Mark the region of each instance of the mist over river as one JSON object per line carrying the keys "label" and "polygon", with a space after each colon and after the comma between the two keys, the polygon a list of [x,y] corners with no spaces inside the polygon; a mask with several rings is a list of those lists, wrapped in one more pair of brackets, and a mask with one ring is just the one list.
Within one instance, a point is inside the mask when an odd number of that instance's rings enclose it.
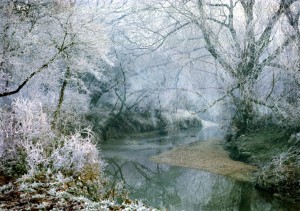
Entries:
{"label": "mist over river", "polygon": [[107,173],[117,180],[122,180],[126,185],[130,192],[130,198],[140,200],[149,205],[160,208],[166,208],[169,210],[184,210],[188,211],[199,210],[237,210],[244,211],[251,210],[255,211],[282,210],[298,210],[291,205],[274,198],[267,193],[255,189],[252,184],[238,181],[227,177],[201,170],[174,166],[152,162],[149,158],[180,145],[188,144],[197,141],[208,141],[214,139],[220,139],[223,135],[223,131],[213,124],[204,124],[203,129],[196,129],[182,132],[176,135],[163,136],[157,135],[155,136],[143,135],[129,137],[119,140],[109,140],[101,144],[102,152],[108,164]]}

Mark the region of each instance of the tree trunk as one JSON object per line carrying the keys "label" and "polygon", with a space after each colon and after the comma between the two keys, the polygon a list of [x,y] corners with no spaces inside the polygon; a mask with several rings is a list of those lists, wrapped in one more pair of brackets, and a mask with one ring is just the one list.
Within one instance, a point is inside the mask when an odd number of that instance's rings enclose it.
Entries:
{"label": "tree trunk", "polygon": [[237,127],[240,133],[244,133],[248,131],[253,126],[254,112],[253,102],[251,100],[254,96],[253,92],[252,91],[251,82],[241,82],[239,85],[239,93],[237,96],[233,96],[233,101],[236,108],[236,113],[233,120],[234,126]]}
{"label": "tree trunk", "polygon": [[60,88],[60,93],[58,103],[56,109],[53,114],[52,128],[55,128],[57,123],[58,118],[60,114],[61,109],[63,101],[64,101],[64,96],[66,87],[71,76],[71,70],[69,66],[68,66],[65,73],[64,78],[61,89]]}

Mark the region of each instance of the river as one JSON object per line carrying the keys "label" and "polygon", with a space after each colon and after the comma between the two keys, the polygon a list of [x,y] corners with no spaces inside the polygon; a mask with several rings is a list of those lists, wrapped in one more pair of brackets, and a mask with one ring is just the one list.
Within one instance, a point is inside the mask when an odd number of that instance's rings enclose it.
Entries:
{"label": "river", "polygon": [[268,193],[255,189],[252,184],[241,182],[219,175],[200,170],[159,164],[150,161],[149,158],[160,153],[179,145],[186,144],[197,141],[206,141],[210,139],[222,138],[223,135],[222,130],[215,126],[210,126],[197,130],[189,130],[176,135],[163,136],[157,135],[134,136],[125,138],[120,140],[109,140],[101,144],[102,153],[104,158],[108,163],[107,172],[113,178],[119,181],[123,181],[130,192],[130,198],[141,200],[146,204],[159,208],[166,208],[171,211],[183,210],[188,211],[196,211],[200,210],[215,211],[221,210],[222,211],[253,211],[300,210],[296,205],[285,203],[273,197]]}

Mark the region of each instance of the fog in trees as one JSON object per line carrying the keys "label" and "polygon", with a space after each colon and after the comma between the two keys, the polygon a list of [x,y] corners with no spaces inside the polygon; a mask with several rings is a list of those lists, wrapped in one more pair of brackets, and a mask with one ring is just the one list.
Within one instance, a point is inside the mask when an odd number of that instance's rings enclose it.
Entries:
{"label": "fog in trees", "polygon": [[[259,166],[267,166],[263,169],[271,172],[275,182],[280,171],[276,166],[288,165],[292,168],[299,169],[299,162],[300,94],[300,22],[300,0],[157,0],[147,1],[121,0],[1,0],[0,5],[0,120],[0,176],[6,172],[8,176],[36,175],[49,169],[66,176],[84,177],[81,170],[104,171],[102,158],[97,158],[96,143],[107,143],[111,140],[123,138],[133,134],[156,131],[160,135],[179,135],[185,130],[218,124],[225,135],[227,150],[231,151],[232,157]],[[253,157],[250,149],[244,149],[246,145],[255,141],[246,142],[244,136],[252,138],[255,131],[266,136],[255,140],[265,140],[271,137],[271,142],[285,151],[270,153],[270,163],[263,163],[265,158]],[[285,192],[268,185],[262,173],[258,180],[259,185],[274,192]],[[176,187],[183,191],[184,179],[189,176],[178,176]],[[241,192],[240,186],[231,183],[227,194],[232,194],[237,189]],[[220,179],[221,186],[215,183],[204,189],[211,191],[220,188],[224,182]],[[96,185],[106,183],[97,176],[91,176]],[[84,153],[80,154],[76,144],[84,144]],[[129,168],[146,169],[141,162]],[[63,149],[71,153],[69,158],[63,156]],[[200,173],[193,178],[199,182],[202,177]],[[62,163],[71,158],[71,166]],[[91,160],[98,165],[87,165]],[[76,164],[77,153],[81,160]]]}
{"label": "fog in trees", "polygon": [[[23,93],[31,97],[49,96],[53,99],[52,106],[56,106],[54,117],[70,99],[79,98],[75,107],[100,107],[107,103],[114,106],[110,112],[114,113],[146,107],[163,111],[172,112],[182,109],[209,119],[218,118],[235,125],[242,130],[251,127],[259,116],[269,114],[277,118],[276,121],[295,124],[298,111],[298,100],[299,32],[298,22],[299,18],[299,6],[297,1],[228,1],[224,2],[214,1],[166,1],[140,2],[78,1],[75,7],[63,1],[26,4],[26,2],[2,3],[1,82],[1,92],[2,100],[7,96]],[[72,88],[76,93],[72,94]]]}

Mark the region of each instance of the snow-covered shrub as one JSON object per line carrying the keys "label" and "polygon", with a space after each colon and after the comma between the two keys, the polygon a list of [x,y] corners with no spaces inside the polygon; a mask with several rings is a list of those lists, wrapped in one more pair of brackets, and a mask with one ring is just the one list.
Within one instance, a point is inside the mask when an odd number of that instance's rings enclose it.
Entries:
{"label": "snow-covered shrub", "polygon": [[191,114],[191,113],[186,110],[177,110],[177,112],[173,113],[163,112],[161,117],[164,121],[166,125],[165,128],[165,130],[169,133],[176,133],[180,130],[185,130],[190,128],[201,127],[202,125],[201,119],[196,115]]}
{"label": "snow-covered shrub", "polygon": [[14,116],[18,124],[17,128],[17,132],[21,135],[23,139],[30,140],[32,141],[37,139],[41,139],[45,142],[50,142],[50,140],[55,136],[51,130],[51,126],[49,122],[47,114],[43,112],[42,105],[40,101],[36,100],[16,99],[13,103],[13,108]]}
{"label": "snow-covered shrub", "polygon": [[[2,149],[1,156],[2,171],[10,175],[21,174],[26,170],[30,172],[34,172],[39,167],[44,165],[47,161],[47,154],[49,150],[51,150],[55,136],[51,129],[50,125],[47,118],[47,115],[43,112],[41,103],[37,100],[33,100],[31,101],[23,99],[16,99],[13,103],[11,109],[2,109],[1,116],[1,129],[0,133]],[[8,172],[11,171],[19,171],[15,168],[18,166],[23,170],[20,172]]]}
{"label": "snow-covered shrub", "polygon": [[[0,116],[0,173],[13,175],[19,178],[6,186],[0,187],[0,194],[5,195],[4,199],[0,205],[0,209],[10,210],[13,209],[24,210],[33,209],[82,210],[110,210],[112,207],[117,210],[155,210],[140,203],[128,200],[127,193],[123,191],[123,186],[119,186],[111,191],[111,185],[107,179],[102,175],[104,163],[99,157],[99,151],[93,143],[93,134],[90,128],[80,129],[69,135],[64,135],[56,131],[51,128],[51,121],[48,115],[44,112],[41,104],[36,100],[32,101],[19,99],[14,101],[10,109],[2,109]],[[9,168],[14,161],[16,165],[21,163],[23,170],[12,174],[9,172],[18,168]],[[120,198],[124,199],[124,204],[117,204],[115,198]]]}
{"label": "snow-covered shrub", "polygon": [[33,175],[50,168],[53,173],[61,171],[69,176],[75,176],[84,175],[89,179],[96,179],[102,170],[104,164],[99,157],[99,153],[97,147],[92,142],[93,136],[90,129],[86,129],[80,130],[73,134],[67,136],[59,134],[58,131],[52,131],[50,119],[47,114],[43,111],[41,103],[37,100],[32,100],[16,99],[13,103],[11,109],[2,109],[0,117],[0,169],[4,174],[11,174],[8,166],[22,165],[23,171],[14,174],[25,174],[25,169],[28,174]]}
{"label": "snow-covered shrub", "polygon": [[299,201],[300,199],[300,152],[299,150],[300,146],[300,142],[295,138],[296,134],[293,134],[291,138],[294,143],[286,152],[280,154],[273,158],[271,162],[262,169],[258,176],[257,181],[257,185],[261,188],[268,190],[273,193],[277,196],[284,199]]}
{"label": "snow-covered shrub", "polygon": [[104,167],[104,163],[100,160],[99,162],[99,151],[91,141],[93,137],[93,135],[90,129],[88,127],[82,131],[74,134],[67,137],[63,137],[63,140],[60,142],[58,147],[53,152],[50,159],[53,164],[53,169],[57,171],[63,171],[70,172],[75,175],[76,174],[82,174],[86,171],[98,172],[102,171],[101,167]]}
{"label": "snow-covered shrub", "polygon": [[[74,110],[70,108],[61,111],[59,116],[55,125],[55,128],[57,131],[58,129],[60,134],[66,136],[74,134],[78,132],[81,133],[86,133],[82,130],[86,130],[83,128],[89,128],[93,127],[91,125],[92,123],[87,120],[84,115],[84,112],[77,112]],[[77,131],[80,130],[82,131]],[[94,136],[93,139],[95,138]]]}
{"label": "snow-covered shrub", "polygon": [[21,174],[26,172],[25,157],[22,149],[19,144],[20,135],[17,128],[17,122],[15,118],[14,112],[5,107],[0,109],[0,172],[8,176],[14,176],[17,174]]}

